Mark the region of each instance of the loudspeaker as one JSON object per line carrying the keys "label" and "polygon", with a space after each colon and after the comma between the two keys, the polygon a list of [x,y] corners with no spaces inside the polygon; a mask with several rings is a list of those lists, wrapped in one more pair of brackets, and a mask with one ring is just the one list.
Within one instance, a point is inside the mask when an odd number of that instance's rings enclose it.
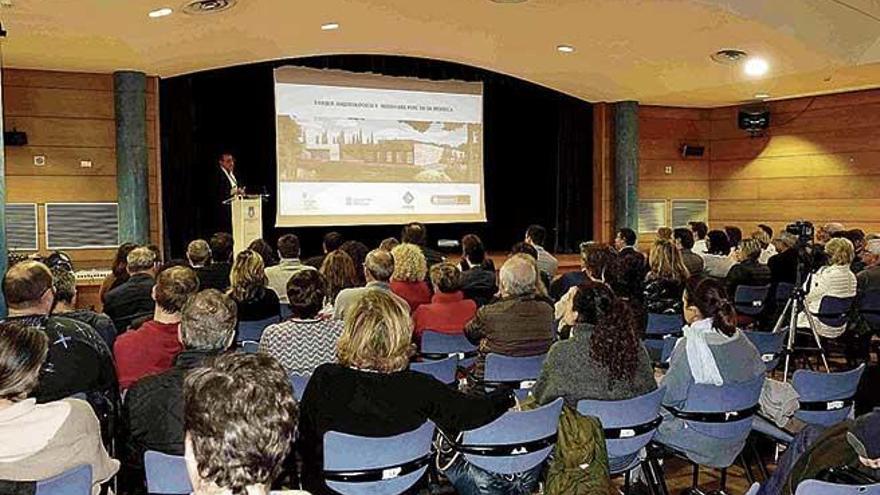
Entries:
{"label": "loudspeaker", "polygon": [[741,109],[738,113],[738,127],[750,133],[758,133],[768,128],[770,124],[770,112],[765,108],[758,109]]}
{"label": "loudspeaker", "polygon": [[27,136],[26,132],[18,131],[14,129],[12,131],[8,131],[4,132],[4,145],[9,146],[24,146],[28,144]]}
{"label": "loudspeaker", "polygon": [[681,147],[681,154],[683,158],[692,157],[703,157],[705,150],[704,146],[684,144]]}

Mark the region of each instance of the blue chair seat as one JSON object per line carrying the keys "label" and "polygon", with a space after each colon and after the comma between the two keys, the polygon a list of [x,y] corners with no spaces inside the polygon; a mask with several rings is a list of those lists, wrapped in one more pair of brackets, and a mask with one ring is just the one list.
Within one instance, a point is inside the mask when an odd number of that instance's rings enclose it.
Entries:
{"label": "blue chair seat", "polygon": [[489,389],[505,386],[512,388],[520,401],[527,397],[530,390],[540,375],[543,364],[547,354],[523,357],[514,357],[491,353],[486,358],[483,383]]}
{"label": "blue chair seat", "polygon": [[90,465],[80,465],[58,475],[42,480],[36,482],[35,491],[35,495],[91,495],[93,479],[92,469]]}
{"label": "blue chair seat", "polygon": [[477,346],[473,344],[462,334],[446,334],[433,331],[427,330],[422,333],[420,351],[420,357],[424,360],[440,360],[453,356],[457,357],[459,365],[463,367],[468,368],[472,366],[478,353]]}
{"label": "blue chair seat", "polygon": [[289,376],[290,381],[293,388],[294,397],[298,402],[302,400],[302,397],[310,379],[310,375],[303,375],[291,373]]}
{"label": "blue chair seat", "polygon": [[456,374],[458,367],[458,360],[457,356],[451,356],[441,360],[414,362],[410,363],[410,370],[429,375],[446,384],[451,385],[456,383]]}
{"label": "blue chair seat", "polygon": [[188,495],[193,491],[188,474],[184,457],[166,454],[154,451],[147,451],[144,455],[144,462],[148,494],[177,495]]}
{"label": "blue chair seat", "polygon": [[858,298],[858,308],[860,313],[871,329],[875,331],[880,330],[880,291],[869,291],[862,294]]}
{"label": "blue chair seat", "polygon": [[788,334],[787,329],[774,333],[766,332],[744,331],[742,332],[756,348],[760,354],[768,372],[775,370],[778,366],[783,355]]}
{"label": "blue chair seat", "polygon": [[739,314],[755,317],[760,315],[765,308],[770,292],[770,285],[755,286],[741,285],[737,287],[734,298],[734,304],[736,309]]}
{"label": "blue chair seat", "polygon": [[820,302],[819,311],[811,314],[823,324],[830,327],[841,327],[846,325],[850,309],[855,301],[855,297],[849,297],[841,298],[827,295],[822,297]]}
{"label": "blue chair seat", "polygon": [[880,483],[868,485],[843,485],[814,480],[805,480],[799,484],[794,495],[880,495]]}
{"label": "blue chair seat", "polygon": [[269,326],[280,322],[280,316],[275,316],[263,320],[249,321],[239,321],[238,326],[238,330],[236,336],[236,341],[240,344],[245,341],[252,341],[259,342],[260,339],[265,328]]}

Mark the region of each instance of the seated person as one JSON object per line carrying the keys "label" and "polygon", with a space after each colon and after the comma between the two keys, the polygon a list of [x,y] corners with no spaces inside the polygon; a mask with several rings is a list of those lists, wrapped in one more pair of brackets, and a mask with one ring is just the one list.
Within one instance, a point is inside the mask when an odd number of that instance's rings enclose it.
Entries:
{"label": "seated person", "polygon": [[673,237],[675,245],[679,250],[684,264],[691,275],[701,275],[704,270],[704,262],[701,256],[693,252],[694,244],[693,232],[686,228],[676,228],[673,232]]}
{"label": "seated person", "polygon": [[536,270],[536,289],[539,294],[549,299],[549,289],[551,282],[551,278],[549,274],[541,270],[538,265],[538,252],[535,247],[528,243],[521,241],[513,245],[509,254],[510,257],[520,254],[527,255],[532,261]]}
{"label": "seated person", "polygon": [[99,298],[102,304],[105,302],[105,297],[108,292],[128,280],[129,276],[127,269],[127,255],[138,246],[135,243],[127,242],[118,246],[111,268],[111,272],[105,277],[99,290]]}
{"label": "seated person", "polygon": [[634,231],[628,228],[623,228],[618,231],[614,241],[614,246],[618,253],[610,267],[611,276],[609,282],[616,295],[626,298],[637,304],[641,302],[643,297],[645,278],[649,270],[646,257],[636,249],[637,237]]}
{"label": "seated person", "polygon": [[34,390],[47,357],[49,342],[46,333],[21,321],[0,323],[0,436],[3,440],[0,446],[0,479],[12,481],[40,480],[55,476],[83,464],[92,466],[93,494],[98,495],[100,484],[111,478],[119,469],[119,462],[110,458],[102,443],[99,421],[87,402],[70,398],[38,404],[36,398],[27,398]]}
{"label": "seated person", "polygon": [[456,432],[482,426],[494,420],[515,404],[511,391],[499,391],[483,397],[468,396],[451,388],[428,375],[407,370],[412,352],[412,328],[408,308],[385,291],[372,290],[365,293],[350,309],[338,347],[338,364],[325,364],[318,367],[309,382],[302,400],[299,444],[304,462],[303,487],[313,494],[331,493],[324,483],[322,475],[324,433],[331,431],[374,437],[390,436],[413,430],[429,419],[448,435],[456,436]]}
{"label": "seated person", "polygon": [[428,266],[432,266],[438,263],[446,260],[443,255],[429,247],[427,229],[425,225],[419,222],[412,222],[402,227],[400,242],[404,244],[414,244],[420,248]]}
{"label": "seated person", "polygon": [[[273,483],[282,471],[283,463],[291,450],[296,432],[298,411],[288,377],[279,364],[272,358],[261,354],[230,353],[218,358],[208,366],[193,370],[186,378],[184,386],[185,461],[194,495],[236,494],[268,495]],[[303,492],[292,490],[281,492],[290,495]]]}
{"label": "seated person", "polygon": [[125,390],[142,377],[162,372],[170,368],[176,356],[182,349],[178,334],[180,319],[180,312],[189,297],[199,290],[199,281],[194,271],[187,267],[178,266],[167,269],[161,272],[152,291],[152,296],[156,303],[152,319],[143,323],[140,328],[121,335],[116,341],[114,348],[120,389]]}
{"label": "seated person", "polygon": [[428,330],[449,334],[462,334],[466,324],[472,320],[477,310],[477,306],[472,300],[466,299],[460,288],[461,273],[455,263],[443,262],[431,267],[430,276],[434,289],[434,293],[431,303],[422,305],[413,313],[414,329],[414,338],[419,340],[423,331]]}
{"label": "seated person", "polygon": [[461,286],[466,298],[473,300],[479,306],[485,305],[492,301],[498,290],[494,263],[486,255],[485,249],[480,238],[473,234],[468,234],[463,237],[461,242],[463,251],[460,265],[462,273]]}
{"label": "seated person", "polygon": [[538,295],[536,289],[537,271],[533,261],[524,254],[518,254],[508,259],[500,270],[501,300],[478,309],[475,317],[465,328],[465,335],[479,350],[472,376],[475,381],[483,380],[486,354],[495,353],[510,356],[532,356],[547,353],[553,338],[553,308],[545,299]]}
{"label": "seated person", "polygon": [[134,321],[152,314],[155,306],[152,296],[152,291],[157,270],[157,258],[155,252],[147,247],[139,247],[132,250],[127,257],[127,270],[129,274],[129,279],[106,294],[103,310],[113,320],[118,336],[129,329]]}
{"label": "seated person", "polygon": [[865,253],[862,255],[865,262],[865,269],[857,274],[857,288],[859,293],[873,292],[880,291],[880,239],[872,239],[866,243]]}
{"label": "seated person", "polygon": [[391,279],[391,291],[407,301],[412,313],[421,305],[431,302],[431,290],[425,281],[427,273],[427,264],[421,249],[416,244],[404,243],[392,249],[391,254],[394,259],[394,269]]}
{"label": "seated person", "polygon": [[797,270],[799,262],[799,254],[796,245],[798,240],[797,236],[788,232],[782,232],[776,242],[778,254],[771,256],[768,260],[767,265],[771,272],[772,283],[776,286],[780,283],[794,284],[796,281]]}
{"label": "seated person", "polygon": [[760,224],[758,229],[751,233],[751,238],[759,242],[761,252],[758,259],[759,263],[766,265],[771,257],[778,254],[776,248],[772,243],[773,229],[765,224]]}
{"label": "seated person", "polygon": [[272,266],[265,269],[265,273],[268,281],[268,287],[274,291],[282,304],[287,304],[286,295],[286,289],[288,281],[293,274],[302,270],[311,270],[316,268],[303,263],[300,259],[301,252],[299,238],[293,234],[285,234],[279,238],[277,244],[280,261],[276,266]]}
{"label": "seated person", "polygon": [[49,314],[53,304],[53,281],[51,273],[45,265],[36,261],[24,261],[10,267],[3,280],[3,292],[6,298],[9,316],[5,321],[17,321],[37,328],[48,336],[49,348],[45,368],[53,371],[42,375],[32,395],[40,403],[55,401],[80,393],[86,394],[88,400],[98,413],[105,411],[107,406],[114,407],[118,396],[116,376],[111,353],[106,344],[92,327],[82,322],[61,316]]}
{"label": "seated person", "polygon": [[[319,315],[323,316],[332,316],[333,312],[333,305],[339,293],[345,289],[357,287],[358,283],[358,279],[354,263],[350,256],[342,250],[335,250],[325,255],[319,271],[326,278],[327,288],[325,295],[324,307]],[[286,294],[281,303],[286,305]]]}
{"label": "seated person", "polygon": [[380,290],[391,294],[400,302],[408,305],[405,300],[393,293],[389,282],[394,270],[394,259],[390,253],[380,249],[369,252],[366,256],[363,265],[363,271],[366,282],[366,286],[346,289],[340,291],[334,304],[334,319],[345,319],[347,311],[362,297],[372,290]]}
{"label": "seated person", "polygon": [[238,254],[230,274],[230,288],[228,294],[236,302],[237,308],[238,321],[260,321],[275,317],[280,318],[280,301],[277,294],[267,286],[268,280],[266,276],[263,261],[259,254],[249,250],[245,250]]}
{"label": "seated person", "polygon": [[[197,240],[199,253],[195,256],[201,266],[196,267],[193,259],[189,258],[198,275],[200,282],[200,286],[203,290],[210,288],[225,291],[229,288],[229,275],[231,268],[231,260],[234,242],[230,234],[223,232],[218,232],[211,236],[208,245],[208,250]],[[189,248],[186,254],[190,257]]]}
{"label": "seated person", "polygon": [[[709,278],[692,277],[688,281],[684,295],[684,317],[687,324],[683,329],[684,335],[677,343],[671,355],[669,368],[660,385],[666,387],[663,405],[672,408],[681,409],[685,404],[694,384],[708,384],[718,386],[726,384],[748,382],[765,373],[765,366],[758,352],[745,335],[736,328],[736,313],[733,305],[728,299],[722,282]],[[687,427],[685,421],[663,410],[663,422],[658,429],[657,440],[686,454],[691,461],[706,466],[726,466],[732,463],[743,447],[741,443],[733,443]]]}
{"label": "seated person", "polygon": [[[261,336],[259,350],[277,359],[288,374],[311,375],[320,364],[336,362],[336,349],[343,325],[342,321],[333,319],[320,318],[319,313],[322,309],[326,298],[327,284],[324,275],[316,270],[301,270],[294,273],[287,282],[287,296],[292,316],[285,321],[267,327]],[[334,255],[329,253],[327,260]]]}
{"label": "seated person", "polygon": [[345,238],[340,232],[332,231],[324,234],[322,241],[322,254],[308,258],[303,261],[303,264],[318,269],[323,265],[326,255],[338,251],[341,246],[345,243]]}
{"label": "seated person", "polygon": [[736,251],[736,256],[738,263],[732,266],[727,275],[728,293],[731,298],[735,297],[737,288],[741,285],[750,286],[761,286],[770,285],[772,278],[771,270],[765,265],[759,262],[762,251],[759,241],[750,238],[741,241],[740,248]]}
{"label": "seated person", "polygon": [[[841,298],[854,297],[857,292],[857,279],[850,269],[854,254],[853,244],[845,238],[833,238],[826,243],[825,250],[827,257],[827,264],[823,266],[806,281],[803,288],[808,291],[805,298],[805,305],[810,313],[818,313],[821,305],[822,298],[826,296],[833,296]],[[827,325],[814,316],[813,319],[817,333],[824,338],[836,338],[842,335],[846,329],[846,325],[835,327]],[[798,313],[797,328],[810,328],[805,313]]]}
{"label": "seated person", "polygon": [[551,281],[555,277],[558,267],[558,260],[543,248],[547,233],[545,228],[540,225],[530,225],[526,232],[524,242],[534,247],[537,252],[537,262],[539,270],[547,275]]}
{"label": "seated person", "polygon": [[582,242],[580,246],[580,254],[582,267],[580,271],[574,271],[565,273],[552,282],[550,288],[550,296],[554,301],[558,301],[571,289],[589,281],[593,281],[605,283],[606,270],[613,261],[616,255],[612,248],[606,244],[591,242]]}
{"label": "seated person", "polygon": [[725,279],[734,262],[730,255],[732,247],[726,233],[721,230],[713,230],[708,232],[707,237],[707,252],[701,255],[704,262],[705,275],[719,279]]}
{"label": "seated person", "polygon": [[606,400],[623,400],[645,394],[656,389],[652,366],[646,350],[636,336],[635,321],[628,304],[616,297],[606,283],[588,282],[577,288],[573,300],[576,323],[571,331],[571,338],[552,345],[539,378],[531,392],[540,405],[547,404],[561,396],[572,409],[581,399]]}
{"label": "seated person", "polygon": [[651,249],[649,266],[650,270],[646,276],[643,299],[648,313],[672,315],[680,315],[682,310],[682,296],[689,273],[683,262],[680,252],[669,240],[657,240]]}
{"label": "seated person", "polygon": [[71,271],[64,269],[57,269],[52,272],[55,297],[55,305],[51,313],[83,322],[95,329],[111,350],[116,337],[116,330],[112,321],[107,315],[83,308],[84,309],[76,309],[77,295],[76,280],[74,275]]}
{"label": "seated person", "polygon": [[143,456],[146,451],[152,450],[174,455],[184,455],[183,396],[183,383],[185,375],[191,370],[203,365],[205,361],[224,352],[233,341],[236,321],[236,308],[233,300],[214,289],[207,289],[191,296],[182,309],[180,315],[179,338],[184,349],[175,357],[173,367],[163,372],[140,379],[128,390],[120,417],[122,430],[126,486],[134,493],[145,493],[143,466]]}

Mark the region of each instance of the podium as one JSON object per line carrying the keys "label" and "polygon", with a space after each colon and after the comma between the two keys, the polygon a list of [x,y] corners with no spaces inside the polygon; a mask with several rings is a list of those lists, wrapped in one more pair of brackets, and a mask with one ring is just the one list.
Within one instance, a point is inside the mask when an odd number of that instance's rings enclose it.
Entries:
{"label": "podium", "polygon": [[240,195],[229,199],[229,205],[231,209],[232,227],[232,232],[234,243],[234,252],[236,255],[247,248],[252,241],[262,237],[262,211],[263,195]]}

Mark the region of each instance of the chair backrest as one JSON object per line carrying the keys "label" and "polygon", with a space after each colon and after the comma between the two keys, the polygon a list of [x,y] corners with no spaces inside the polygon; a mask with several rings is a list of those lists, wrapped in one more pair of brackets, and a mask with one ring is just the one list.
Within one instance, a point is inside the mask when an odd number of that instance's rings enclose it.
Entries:
{"label": "chair backrest", "polygon": [[755,286],[741,285],[737,287],[735,294],[735,305],[737,312],[751,316],[757,316],[763,312],[767,299],[770,293],[770,285]]}
{"label": "chair backrest", "polygon": [[280,305],[280,316],[281,320],[286,320],[292,316],[292,313],[288,304],[282,303]]}
{"label": "chair backrest", "polygon": [[798,484],[795,495],[880,495],[880,484],[864,485],[843,485],[814,480],[806,480]]}
{"label": "chair backrest", "polygon": [[144,463],[147,485],[147,493],[152,494],[175,495],[188,495],[193,491],[188,474],[184,457],[166,454],[154,451],[147,451],[144,455]]}
{"label": "chair backrest", "polygon": [[280,322],[280,316],[275,316],[264,320],[246,321],[240,321],[238,324],[238,331],[236,337],[236,341],[240,343],[246,341],[259,341],[265,328],[269,326]]}
{"label": "chair backrest", "polygon": [[871,328],[875,330],[880,329],[880,291],[869,291],[859,295],[859,310],[862,316]]}
{"label": "chair backrest", "polygon": [[303,375],[291,373],[289,376],[293,389],[293,393],[295,398],[298,402],[302,400],[302,397],[310,379],[310,375]]}
{"label": "chair backrest", "polygon": [[793,386],[800,396],[800,407],[794,416],[805,422],[825,426],[830,426],[838,423],[848,418],[853,410],[853,398],[866,365],[862,364],[857,368],[849,371],[836,373],[829,373],[806,370],[798,370],[793,374],[792,381]]}
{"label": "chair backrest", "polygon": [[443,359],[455,355],[464,366],[470,366],[473,362],[477,354],[477,347],[468,340],[463,334],[446,334],[433,331],[427,330],[422,333],[421,340],[420,354],[423,359],[429,359],[434,360]]}
{"label": "chair backrest", "polygon": [[53,477],[36,482],[35,495],[91,495],[92,489],[92,469],[90,465],[80,465]]}
{"label": "chair backrest", "polygon": [[546,354],[524,357],[514,357],[491,353],[486,356],[484,382],[491,388],[499,386],[507,386],[513,388],[519,399],[524,399],[540,375],[543,363],[546,358]]}
{"label": "chair backrest", "polygon": [[684,323],[683,317],[680,315],[669,315],[665,314],[649,313],[646,331],[646,334],[658,335],[673,334],[681,334]]}
{"label": "chair backrest", "polygon": [[410,363],[410,370],[429,375],[446,384],[452,384],[456,383],[456,375],[458,363],[458,356],[451,356],[441,360],[414,362]]}
{"label": "chair backrest", "polygon": [[756,348],[761,356],[761,358],[765,365],[768,372],[776,369],[782,357],[786,342],[787,331],[771,332],[743,331],[742,332]]}
{"label": "chair backrest", "polygon": [[509,474],[520,473],[531,469],[542,463],[554,448],[563,401],[560,397],[553,402],[538,408],[526,411],[509,411],[491,423],[482,427],[464,432],[460,444],[456,447],[470,463],[490,472],[500,474]]}
{"label": "chair backrest", "polygon": [[[733,440],[740,439],[744,442],[750,431],[765,378],[763,374],[747,382],[729,383],[719,386],[704,384],[695,384],[691,386],[684,407],[680,410],[685,416],[674,413],[686,421],[689,427],[700,433],[717,438]],[[689,418],[690,414],[703,417]]]}
{"label": "chair backrest", "polygon": [[794,289],[794,284],[785,282],[781,282],[777,284],[775,292],[775,299],[778,305],[780,304],[784,305],[784,304],[790,297]]}
{"label": "chair backrest", "polygon": [[840,327],[846,324],[848,314],[855,300],[854,296],[842,298],[827,295],[822,297],[818,313],[812,313],[819,321],[828,326],[833,327]]}
{"label": "chair backrest", "polygon": [[379,495],[403,493],[414,486],[425,473],[431,460],[431,451],[435,425],[429,421],[415,430],[390,437],[362,437],[331,431],[324,434],[324,477],[329,487],[339,493],[346,495],[372,494]]}
{"label": "chair backrest", "polygon": [[253,354],[258,352],[259,348],[259,342],[250,340],[248,340],[240,343],[241,350],[245,353]]}
{"label": "chair backrest", "polygon": [[752,485],[746,493],[745,495],[757,495],[757,494],[760,489],[760,484],[756,482],[752,484]]}
{"label": "chair backrest", "polygon": [[638,461],[638,453],[653,439],[661,420],[659,412],[666,389],[662,387],[652,392],[627,400],[614,401],[584,400],[578,401],[577,406],[578,413],[599,418],[605,432],[607,452],[612,475],[630,469],[634,461]]}

